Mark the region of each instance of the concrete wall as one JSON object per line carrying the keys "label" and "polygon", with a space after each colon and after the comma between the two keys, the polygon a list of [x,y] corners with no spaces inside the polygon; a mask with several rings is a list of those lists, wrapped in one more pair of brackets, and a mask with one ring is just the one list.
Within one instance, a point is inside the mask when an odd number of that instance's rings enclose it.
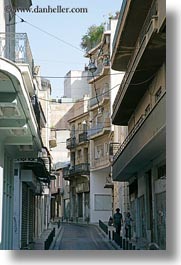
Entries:
{"label": "concrete wall", "polygon": [[64,96],[68,98],[79,99],[81,99],[84,95],[88,95],[89,93],[89,86],[87,82],[88,71],[72,70],[70,70],[65,77],[64,84]]}
{"label": "concrete wall", "polygon": [[[106,174],[106,171],[102,172],[98,171],[92,171],[94,172],[90,172],[90,222],[93,223],[97,223],[99,220],[108,222],[110,216],[112,216],[112,194],[111,189],[105,189],[104,186],[106,182],[106,178],[108,177],[108,171]],[[101,210],[101,206],[99,210],[94,209],[96,208],[95,197],[97,195],[109,195],[109,197],[108,201],[110,205],[110,209],[106,210]]]}

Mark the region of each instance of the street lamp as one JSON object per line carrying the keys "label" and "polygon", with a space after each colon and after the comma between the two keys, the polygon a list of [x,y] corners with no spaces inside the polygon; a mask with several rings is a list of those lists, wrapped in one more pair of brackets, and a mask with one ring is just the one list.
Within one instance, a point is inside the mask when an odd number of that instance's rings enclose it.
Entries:
{"label": "street lamp", "polygon": [[96,65],[95,64],[95,60],[91,58],[90,57],[90,61],[88,66],[88,70],[93,74],[97,69]]}

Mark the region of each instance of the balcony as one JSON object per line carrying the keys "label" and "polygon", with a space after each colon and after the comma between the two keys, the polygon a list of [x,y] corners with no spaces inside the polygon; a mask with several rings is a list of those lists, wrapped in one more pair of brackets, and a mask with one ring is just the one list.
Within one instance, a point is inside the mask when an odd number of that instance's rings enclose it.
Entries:
{"label": "balcony", "polygon": [[64,180],[70,180],[70,174],[69,170],[70,166],[66,167],[64,167],[63,170],[63,176]]}
{"label": "balcony", "polygon": [[109,155],[104,155],[106,156],[103,156],[96,158],[92,161],[91,168],[93,170],[95,170],[103,168],[110,166]]}
{"label": "balcony", "polygon": [[18,64],[25,64],[29,65],[29,69],[31,74],[33,75],[33,71],[34,63],[32,54],[29,43],[28,38],[26,33],[0,33],[0,57],[3,57],[8,59]]}
{"label": "balcony", "polygon": [[139,34],[146,18],[148,12],[151,6],[152,0],[123,0],[118,21],[113,41],[112,48],[113,52],[111,60],[112,62],[112,69],[120,71],[124,71],[127,69],[127,65],[129,61],[137,40],[137,37]]}
{"label": "balcony", "polygon": [[94,73],[93,75],[92,73],[92,77],[89,81],[90,84],[97,81],[105,76],[109,73],[110,69],[110,59],[108,55],[106,56],[102,55],[98,57],[97,62],[97,69]]}
{"label": "balcony", "polygon": [[[123,79],[120,87],[115,99],[113,106],[113,113],[112,118],[113,124],[122,125],[126,125],[129,119],[148,87],[150,82],[153,80],[154,76],[157,71],[165,61],[166,53],[165,31],[157,33],[158,30],[157,1],[153,1],[153,3],[148,13],[144,23],[137,37],[137,41],[133,50],[129,58],[129,62],[127,66],[125,75]],[[134,89],[136,84],[140,84],[139,85],[138,89]],[[147,62],[149,62],[149,67],[147,67]],[[120,64],[120,70],[121,68],[121,62]]]}
{"label": "balcony", "polygon": [[79,139],[79,143],[84,143],[88,141],[87,132],[84,132],[78,135],[80,136],[78,137]]}
{"label": "balcony", "polygon": [[118,143],[112,142],[114,143],[110,143],[109,146],[109,156],[110,162],[113,162],[113,158],[118,151],[120,147],[120,143]]}
{"label": "balcony", "polygon": [[133,129],[128,135],[124,142],[121,145],[118,151],[115,155],[113,161],[113,174],[112,176],[114,181],[127,181],[130,177],[163,152],[165,152],[166,146],[166,111],[165,112],[166,104],[166,94],[164,94],[159,101],[150,112],[150,113],[146,115],[142,115],[139,121],[135,125]]}
{"label": "balcony", "polygon": [[70,138],[69,137],[66,141],[66,148],[68,149],[72,149],[76,147],[76,138],[74,137]]}
{"label": "balcony", "polygon": [[80,163],[82,164],[78,164],[74,166],[71,167],[73,168],[70,168],[69,173],[70,171],[70,176],[79,175],[89,175],[90,171],[89,164],[87,163]]}
{"label": "balcony", "polygon": [[110,118],[109,120],[109,118],[105,118],[104,120],[103,118],[103,121],[97,124],[92,126],[90,130],[88,132],[88,138],[91,139],[98,137],[104,134],[109,132],[111,128]]}
{"label": "balcony", "polygon": [[90,190],[89,186],[89,182],[84,182],[86,183],[80,183],[76,185],[76,193],[85,192],[89,192]]}
{"label": "balcony", "polygon": [[88,163],[81,163],[76,165],[63,168],[63,178],[66,180],[70,180],[70,178],[77,175],[78,176],[85,175],[89,175],[90,173],[90,167]]}
{"label": "balcony", "polygon": [[110,99],[109,91],[109,87],[107,86],[105,87],[104,87],[101,89],[97,90],[98,95],[93,97],[89,100],[89,110],[91,110],[98,107],[98,103],[100,107],[102,105],[103,105],[105,101],[109,101]]}

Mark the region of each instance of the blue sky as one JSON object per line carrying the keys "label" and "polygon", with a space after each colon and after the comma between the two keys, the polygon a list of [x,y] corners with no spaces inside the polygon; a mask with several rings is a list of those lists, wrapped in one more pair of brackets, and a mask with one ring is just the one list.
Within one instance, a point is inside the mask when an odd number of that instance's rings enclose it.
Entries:
{"label": "blue sky", "polygon": [[[121,6],[122,0],[106,1],[91,0],[91,1],[80,0],[76,1],[70,0],[63,1],[53,0],[32,0],[33,6],[31,7],[36,8],[38,5],[40,9],[48,6],[55,7],[60,4],[62,7],[77,8],[87,8],[89,13],[63,13],[22,13],[18,12],[17,15],[33,25],[38,27],[52,34],[78,48],[78,49],[72,47],[40,31],[27,23],[17,23],[16,28],[16,32],[27,32],[35,63],[37,65],[41,65],[41,76],[64,76],[70,70],[83,70],[86,63],[88,63],[88,59],[84,58],[84,53],[80,47],[81,37],[86,33],[88,28],[93,24],[98,25],[107,21],[110,14],[115,14],[115,12],[120,10]],[[50,79],[52,86],[52,97],[54,98],[63,96],[63,79]],[[21,21],[17,16],[17,22]]]}

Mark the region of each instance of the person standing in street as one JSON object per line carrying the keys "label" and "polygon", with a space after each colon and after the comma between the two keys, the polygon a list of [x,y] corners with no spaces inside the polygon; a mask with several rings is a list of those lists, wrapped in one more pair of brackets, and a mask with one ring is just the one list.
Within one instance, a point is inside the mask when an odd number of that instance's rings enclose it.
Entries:
{"label": "person standing in street", "polygon": [[121,226],[123,222],[122,214],[120,213],[120,209],[118,208],[117,207],[116,212],[113,216],[114,225],[116,229],[116,233],[120,235],[121,227]]}
{"label": "person standing in street", "polygon": [[133,220],[131,217],[130,213],[128,212],[125,219],[125,228],[126,236],[125,234],[126,238],[132,239],[131,238],[131,223]]}

